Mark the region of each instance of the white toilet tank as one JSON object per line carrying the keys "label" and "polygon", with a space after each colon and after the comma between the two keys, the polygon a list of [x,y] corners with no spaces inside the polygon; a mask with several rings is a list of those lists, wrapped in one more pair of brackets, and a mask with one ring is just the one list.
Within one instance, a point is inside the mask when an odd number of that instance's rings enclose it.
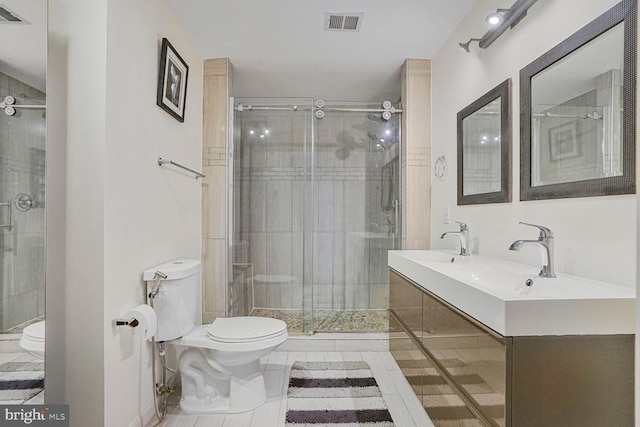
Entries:
{"label": "white toilet tank", "polygon": [[157,270],[168,277],[161,281],[157,295],[149,304],[153,306],[157,316],[157,331],[154,337],[155,341],[166,341],[176,339],[188,333],[196,324],[200,324],[201,312],[201,293],[200,278],[201,264],[200,260],[179,259],[156,266],[143,272],[143,280],[147,281],[147,295],[151,288]]}

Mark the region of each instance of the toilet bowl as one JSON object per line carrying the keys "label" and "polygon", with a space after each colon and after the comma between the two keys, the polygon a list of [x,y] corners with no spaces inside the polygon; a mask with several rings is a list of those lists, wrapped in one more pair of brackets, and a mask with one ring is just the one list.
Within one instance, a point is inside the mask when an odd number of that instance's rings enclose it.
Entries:
{"label": "toilet bowl", "polygon": [[22,333],[22,336],[19,342],[20,347],[33,356],[43,361],[45,353],[45,321],[41,321],[25,327]]}
{"label": "toilet bowl", "polygon": [[235,317],[231,318],[219,318],[209,325],[198,326],[180,339],[171,342],[179,347],[179,369],[181,374],[182,392],[180,407],[183,412],[190,414],[221,413],[236,413],[255,409],[266,401],[266,388],[260,364],[260,358],[268,354],[285,341],[288,336],[285,322],[276,319],[256,317]]}
{"label": "toilet bowl", "polygon": [[157,315],[157,327],[154,341],[164,341],[169,345],[175,346],[179,360],[179,370],[182,386],[180,409],[187,414],[234,413],[255,409],[266,401],[266,390],[259,359],[268,354],[285,341],[288,336],[285,322],[276,319],[256,317],[217,318],[209,325],[200,325],[201,304],[200,260],[177,260],[146,270],[143,275],[143,280],[147,281],[149,300]]}

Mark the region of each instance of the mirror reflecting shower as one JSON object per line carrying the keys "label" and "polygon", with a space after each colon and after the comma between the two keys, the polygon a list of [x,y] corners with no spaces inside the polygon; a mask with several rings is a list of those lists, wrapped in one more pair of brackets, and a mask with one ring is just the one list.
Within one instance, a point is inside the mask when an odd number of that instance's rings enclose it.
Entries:
{"label": "mirror reflecting shower", "polygon": [[388,329],[387,309],[388,301],[387,251],[399,247],[400,225],[400,110],[390,104],[383,109],[380,104],[326,102],[312,99],[243,99],[234,99],[233,210],[233,245],[231,281],[229,288],[229,316],[256,315],[280,318],[287,322],[290,333],[307,335],[316,332],[340,331],[384,331]]}
{"label": "mirror reflecting shower", "polygon": [[47,3],[40,0],[3,0],[0,10],[3,20],[0,24],[1,38],[12,42],[0,45],[0,398],[3,404],[43,404],[44,370],[45,234],[45,149],[46,127],[46,89]]}

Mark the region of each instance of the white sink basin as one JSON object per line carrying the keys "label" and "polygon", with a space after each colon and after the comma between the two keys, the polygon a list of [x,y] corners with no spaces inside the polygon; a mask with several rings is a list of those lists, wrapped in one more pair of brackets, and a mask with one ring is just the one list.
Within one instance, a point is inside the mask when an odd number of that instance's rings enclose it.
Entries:
{"label": "white sink basin", "polygon": [[389,266],[447,302],[504,336],[561,335],[624,334],[635,334],[635,289],[559,273],[557,278],[544,278],[537,276],[540,269],[495,258],[475,255],[463,257],[440,251],[389,251]]}
{"label": "white sink basin", "polygon": [[408,250],[406,251],[393,251],[401,253],[406,259],[411,260],[419,264],[428,265],[436,263],[437,264],[445,263],[446,264],[457,263],[472,264],[476,264],[487,261],[487,257],[477,255],[461,256],[458,251],[446,251],[424,250]]}

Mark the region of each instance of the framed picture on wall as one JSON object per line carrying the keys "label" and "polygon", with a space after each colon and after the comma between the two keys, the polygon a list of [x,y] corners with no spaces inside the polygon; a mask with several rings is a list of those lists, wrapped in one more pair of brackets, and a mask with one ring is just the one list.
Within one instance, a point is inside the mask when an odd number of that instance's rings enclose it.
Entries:
{"label": "framed picture on wall", "polygon": [[551,161],[555,161],[578,156],[577,131],[577,122],[571,122],[550,129],[549,131],[550,153]]}
{"label": "framed picture on wall", "polygon": [[182,58],[167,39],[163,38],[162,43],[159,69],[157,95],[157,105],[163,109],[179,121],[184,122],[185,105],[188,71],[188,66]]}

